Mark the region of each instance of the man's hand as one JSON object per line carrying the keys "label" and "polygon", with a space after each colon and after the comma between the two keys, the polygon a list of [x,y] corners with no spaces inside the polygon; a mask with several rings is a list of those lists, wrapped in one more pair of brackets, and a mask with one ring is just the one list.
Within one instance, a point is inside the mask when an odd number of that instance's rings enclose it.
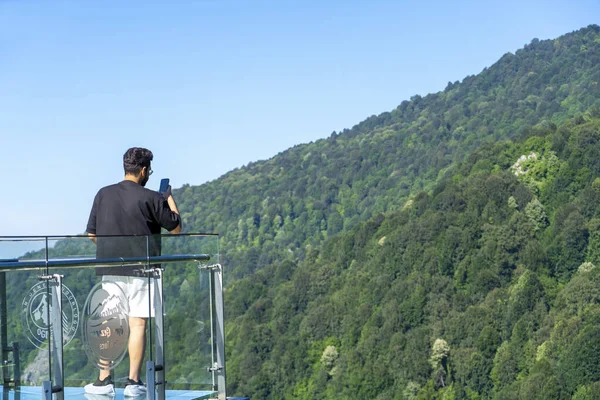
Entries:
{"label": "man's hand", "polygon": [[172,190],[171,185],[169,185],[166,191],[161,193],[164,199],[167,200],[172,196]]}

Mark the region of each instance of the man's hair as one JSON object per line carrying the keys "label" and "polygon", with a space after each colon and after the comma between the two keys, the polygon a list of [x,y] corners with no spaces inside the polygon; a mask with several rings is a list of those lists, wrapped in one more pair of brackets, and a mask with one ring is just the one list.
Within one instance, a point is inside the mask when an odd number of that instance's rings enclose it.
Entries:
{"label": "man's hair", "polygon": [[123,157],[123,163],[125,174],[139,175],[143,167],[150,168],[150,163],[153,159],[153,153],[149,150],[145,148],[133,147],[126,151]]}

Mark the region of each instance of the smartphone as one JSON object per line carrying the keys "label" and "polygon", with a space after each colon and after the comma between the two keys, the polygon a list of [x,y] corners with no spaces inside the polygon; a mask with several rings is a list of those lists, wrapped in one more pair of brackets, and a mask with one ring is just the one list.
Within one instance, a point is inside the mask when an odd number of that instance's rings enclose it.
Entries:
{"label": "smartphone", "polygon": [[165,178],[161,180],[159,189],[159,193],[165,193],[168,189],[170,180],[167,178]]}

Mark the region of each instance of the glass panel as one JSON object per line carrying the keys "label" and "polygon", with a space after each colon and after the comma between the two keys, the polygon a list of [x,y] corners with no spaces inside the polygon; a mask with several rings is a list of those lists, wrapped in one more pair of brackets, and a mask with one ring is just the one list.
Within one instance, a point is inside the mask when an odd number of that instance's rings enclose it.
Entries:
{"label": "glass panel", "polygon": [[[174,396],[173,390],[204,391],[202,396],[213,395],[216,383],[207,368],[213,366],[216,360],[213,338],[214,300],[211,294],[210,271],[204,267],[219,262],[218,235],[165,235],[150,237],[98,237],[95,245],[88,236],[14,238],[0,237],[0,262],[19,268],[28,267],[26,271],[15,269],[5,272],[6,286],[7,334],[1,338],[10,346],[12,342],[17,342],[19,347],[20,369],[16,375],[24,386],[36,386],[30,390],[41,390],[42,381],[50,379],[51,370],[58,370],[59,365],[53,364],[48,343],[50,316],[53,311],[51,290],[55,283],[40,281],[39,276],[62,275],[62,311],[59,315],[63,325],[63,368],[67,393],[83,394],[82,386],[95,381],[98,377],[99,367],[109,366],[119,395],[128,376],[129,360],[125,350],[130,329],[128,316],[133,312],[132,302],[125,299],[119,282],[107,282],[97,275],[97,268],[105,275],[123,268],[102,264],[102,259],[137,258],[132,269],[148,269],[146,255],[161,255],[175,258],[198,254],[207,254],[204,262],[179,260],[163,263],[164,323],[164,338],[167,392]],[[156,358],[155,317],[147,330],[145,355],[140,377],[145,382],[145,361]],[[9,353],[5,354],[2,372],[5,377],[14,375],[14,356]],[[148,298],[148,303],[138,304],[135,309],[151,310],[153,306]],[[154,283],[153,278],[140,278],[147,283]]]}
{"label": "glass panel", "polygon": [[212,374],[206,369],[214,364],[211,333],[211,304],[209,270],[199,268],[218,262],[218,235],[198,235],[192,236],[176,235],[166,236],[162,238],[163,254],[207,254],[211,259],[203,262],[163,263],[164,273],[163,285],[166,314],[165,319],[165,347],[168,389],[213,390]]}
{"label": "glass panel", "polygon": [[44,259],[45,255],[45,242],[47,240],[43,237],[0,237],[0,260],[13,259],[23,260],[40,259]]}
{"label": "glass panel", "polygon": [[[49,360],[48,331],[51,298],[47,281],[40,281],[38,277],[45,274],[44,269],[34,271],[7,273],[6,278],[7,292],[7,344],[12,347],[18,344],[19,369],[21,384],[27,386],[41,386],[43,380],[50,380]],[[5,358],[15,360],[15,352],[10,352]]]}
{"label": "glass panel", "polygon": [[205,262],[212,264],[219,262],[219,236],[212,234],[188,234],[172,235],[168,234],[166,235],[162,235],[162,255],[201,254],[205,254],[211,258]]}
{"label": "glass panel", "polygon": [[[10,270],[0,273],[0,286],[4,284],[0,291],[6,294],[6,302],[0,309],[0,319],[5,320],[6,326],[6,335],[0,328],[1,347],[8,350],[2,352],[2,376],[4,380],[11,379],[19,380],[22,386],[41,386],[43,380],[49,380],[50,373],[49,366],[48,327],[49,305],[48,286],[46,281],[39,280],[39,276],[46,275],[45,267],[39,267],[26,271],[17,271],[18,266],[13,266]],[[29,261],[36,259],[43,259],[45,252],[45,238],[9,238],[1,237],[0,242],[0,266],[6,266],[10,262],[17,262],[25,264]],[[41,387],[38,392],[38,398],[41,394]]]}
{"label": "glass panel", "polygon": [[[149,238],[129,236],[95,237],[96,243],[87,237],[52,238],[49,242],[49,260],[67,262],[86,261],[97,261],[90,265],[74,267],[51,267],[49,273],[63,275],[63,319],[64,365],[65,387],[81,387],[98,380],[100,369],[108,370],[117,387],[125,387],[129,373],[129,359],[127,355],[127,347],[130,330],[129,318],[130,306],[124,286],[131,277],[121,276],[111,280],[107,275],[119,275],[146,268],[145,262],[124,267],[121,265],[113,266],[102,264],[101,260],[127,258],[146,259]],[[148,304],[144,303],[137,306],[142,308],[142,312],[148,312]],[[145,363],[141,369],[141,378],[145,381]]]}

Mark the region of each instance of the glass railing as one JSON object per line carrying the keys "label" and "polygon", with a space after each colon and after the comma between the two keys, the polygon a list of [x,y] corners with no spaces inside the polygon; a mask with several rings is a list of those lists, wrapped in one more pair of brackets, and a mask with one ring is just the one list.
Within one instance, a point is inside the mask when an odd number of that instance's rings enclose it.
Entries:
{"label": "glass railing", "polygon": [[[182,399],[226,397],[225,382],[222,299],[222,269],[219,263],[219,236],[204,234],[183,234],[177,235],[95,237],[95,244],[88,236],[48,237],[0,237],[0,286],[5,285],[0,296],[0,336],[2,340],[2,385],[5,395],[8,390],[25,400],[30,392],[33,398],[47,398],[84,397],[84,385],[95,382],[102,369],[113,378],[118,396],[122,392],[130,373],[130,361],[140,358],[134,349],[128,349],[129,337],[145,336],[143,359],[140,369],[140,378],[148,385],[147,399],[176,397]],[[144,316],[150,318],[144,330]],[[145,295],[150,287],[151,296]]]}

